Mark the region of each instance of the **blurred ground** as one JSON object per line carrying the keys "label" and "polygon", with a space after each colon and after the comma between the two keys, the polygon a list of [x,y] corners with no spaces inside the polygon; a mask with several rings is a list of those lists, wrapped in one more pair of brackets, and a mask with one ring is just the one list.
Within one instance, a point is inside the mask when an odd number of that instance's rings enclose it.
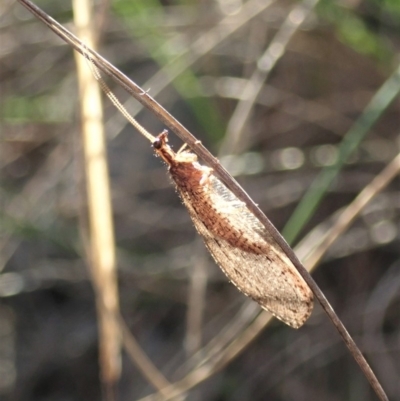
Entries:
{"label": "blurred ground", "polygon": [[[1,158],[0,307],[0,399],[20,401],[100,400],[97,324],[94,295],[83,253],[81,229],[86,214],[80,138],[79,104],[73,51],[17,3],[5,0],[0,6]],[[400,4],[396,1],[355,0],[321,1],[285,47],[281,58],[269,76],[237,141],[226,136],[226,129],[240,97],[260,58],[290,12],[299,2],[277,0],[208,52],[157,96],[157,100],[201,140],[215,154],[226,149],[220,159],[277,227],[281,230],[320,170],[336,161],[339,144],[358,120],[369,102],[398,66],[400,39]],[[165,166],[154,157],[150,145],[122,120],[108,100],[104,101],[118,262],[121,313],[144,351],[171,382],[179,379],[192,369],[192,364],[183,365],[193,350],[188,349],[187,314],[192,274],[206,275],[202,331],[195,334],[203,346],[217,337],[230,321],[244,322],[237,335],[245,330],[258,312],[226,279],[196,240],[197,235],[166,174]],[[400,340],[399,181],[398,177],[364,209],[360,216],[332,246],[313,275],[369,361],[391,400],[400,400]],[[224,369],[188,392],[187,400],[376,400],[374,393],[318,304],[306,326],[295,332],[275,320]],[[146,90],[155,88],[146,84],[160,68],[217,26],[228,29],[218,22],[230,16],[242,17],[241,1],[139,1],[119,0],[110,2],[101,25],[99,52]],[[399,153],[399,98],[386,107],[335,180],[301,233],[299,240],[346,205]],[[122,376],[118,386],[118,400],[137,400],[155,391],[124,352]],[[69,2],[36,1],[38,5],[72,31],[73,27]],[[149,111],[141,111],[137,118],[154,135],[164,128]],[[125,101],[128,95],[110,83],[119,98]],[[171,134],[171,142],[177,149],[181,143]],[[232,155],[225,154],[233,142]]]}

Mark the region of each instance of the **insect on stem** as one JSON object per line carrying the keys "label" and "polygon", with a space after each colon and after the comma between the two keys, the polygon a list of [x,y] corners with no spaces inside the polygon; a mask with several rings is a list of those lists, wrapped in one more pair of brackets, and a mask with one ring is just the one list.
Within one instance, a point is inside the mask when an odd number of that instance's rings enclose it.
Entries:
{"label": "insect on stem", "polygon": [[311,314],[313,307],[313,294],[293,264],[266,229],[241,201],[214,176],[212,169],[199,164],[196,155],[185,149],[185,144],[176,154],[168,144],[168,135],[166,129],[155,138],[131,116],[103,80],[98,69],[92,60],[88,49],[83,47],[83,53],[95,78],[99,83],[102,89],[116,107],[141,134],[151,141],[156,154],[162,158],[168,166],[168,170],[180,196],[189,213],[194,225],[214,259],[229,279],[240,291],[254,300],[280,320],[294,328],[300,328]]}
{"label": "insect on stem", "polygon": [[236,196],[221,183],[211,168],[198,164],[196,155],[187,151],[174,152],[167,143],[167,131],[163,131],[153,143],[154,151],[167,163],[169,172],[198,232],[202,237],[206,246],[216,262],[234,285],[242,292],[253,299],[279,319],[293,328],[300,328],[310,315],[313,308],[313,294],[290,260],[265,228]]}

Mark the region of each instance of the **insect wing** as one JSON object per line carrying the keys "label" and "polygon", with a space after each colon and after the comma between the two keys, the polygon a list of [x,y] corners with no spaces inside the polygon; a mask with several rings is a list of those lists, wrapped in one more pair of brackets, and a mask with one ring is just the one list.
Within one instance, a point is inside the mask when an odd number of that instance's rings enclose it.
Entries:
{"label": "insect wing", "polygon": [[216,235],[207,228],[204,216],[193,208],[193,201],[188,199],[183,192],[181,196],[187,209],[198,232],[202,236],[206,246],[217,263],[233,284],[242,292],[257,302],[276,317],[293,328],[301,327],[310,315],[313,307],[313,296],[311,291],[287,256],[266,229],[247,208],[244,203],[238,200],[216,177],[210,176],[210,202],[217,208],[219,216],[227,227],[227,231],[241,232],[241,239],[233,241],[225,235]]}

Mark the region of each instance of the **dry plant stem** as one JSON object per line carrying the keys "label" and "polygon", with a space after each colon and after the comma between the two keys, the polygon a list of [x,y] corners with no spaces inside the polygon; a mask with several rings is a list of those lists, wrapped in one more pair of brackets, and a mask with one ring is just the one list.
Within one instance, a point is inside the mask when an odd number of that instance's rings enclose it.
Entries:
{"label": "dry plant stem", "polygon": [[[213,28],[206,31],[186,49],[181,52],[177,57],[168,64],[164,66],[146,82],[143,85],[144,88],[151,88],[152,97],[155,97],[181,74],[233,33],[243,26],[251,19],[258,15],[275,2],[272,0],[249,0],[241,6],[239,12],[233,15],[229,15],[224,18]],[[116,136],[123,128],[120,123],[121,118],[118,114],[107,123],[114,128],[113,135]],[[133,109],[133,117],[142,109],[141,105],[136,103]],[[125,107],[129,107],[132,99],[128,99],[124,104]],[[167,43],[165,47],[169,48],[171,44]],[[122,122],[124,127],[126,122]]]}
{"label": "dry plant stem", "polygon": [[[132,361],[143,375],[159,392],[164,397],[168,397],[170,393],[166,390],[172,385],[170,383],[157,368],[148,357],[142,349],[137,341],[130,331],[121,314],[117,310],[116,312],[106,308],[105,305],[102,305],[103,311],[107,314],[108,318],[113,320],[115,324],[119,327],[122,343],[125,349]],[[99,298],[99,304],[103,300]]]}
{"label": "dry plant stem", "polygon": [[[169,394],[168,398],[161,398],[159,394],[152,394],[141,399],[138,401],[156,401],[169,400],[180,395],[184,392],[186,392],[218,371],[228,364],[242,349],[241,344],[236,345],[236,341],[229,347],[229,352],[226,352],[219,358],[209,362],[200,367],[195,369],[192,371],[182,379],[176,382],[168,388]],[[262,328],[266,325],[271,318],[271,315],[267,313],[262,313],[257,321],[252,326],[252,330],[246,330],[245,335],[245,340],[248,345],[260,332]]]}
{"label": "dry plant stem", "polygon": [[169,394],[167,390],[171,384],[168,381],[156,367],[144,352],[131,333],[119,313],[116,317],[122,334],[122,340],[125,348],[132,360],[148,381],[153,384],[153,385],[166,400]]}
{"label": "dry plant stem", "polygon": [[[14,216],[21,219],[21,210],[25,210],[21,206],[21,201],[24,197],[29,198],[30,203],[38,205],[43,201],[46,194],[54,185],[56,180],[67,164],[69,160],[69,152],[65,152],[64,146],[60,144],[55,148],[46,156],[46,160],[24,186],[22,190],[15,196],[12,199],[8,204],[3,206],[6,215]],[[10,236],[3,235],[0,245],[0,274],[19,245],[20,241],[12,240]],[[31,209],[28,213],[24,213],[23,217],[30,220],[34,217]]]}
{"label": "dry plant stem", "polygon": [[251,111],[258,96],[263,87],[268,76],[278,61],[284,54],[287,46],[289,42],[303,22],[308,17],[319,0],[306,0],[298,5],[291,11],[279,30],[264,53],[257,62],[257,68],[253,73],[243,91],[242,97],[230,119],[225,138],[220,150],[222,154],[231,154],[237,146],[241,135],[249,118]]}
{"label": "dry plant stem", "polygon": [[199,349],[197,353],[188,358],[179,368],[175,370],[175,374],[177,377],[181,377],[189,371],[189,369],[196,369],[207,363],[213,358],[218,358],[218,355],[223,353],[228,344],[243,333],[249,325],[249,322],[253,321],[260,313],[260,309],[256,303],[250,300],[246,300],[234,318],[227,323],[216,336],[211,339],[206,345]]}
{"label": "dry plant stem", "polygon": [[[76,60],[81,104],[82,138],[86,176],[87,196],[88,201],[90,250],[89,259],[92,279],[96,290],[96,301],[99,323],[99,340],[101,375],[106,399],[110,400],[115,399],[114,387],[120,376],[121,367],[120,354],[120,333],[118,325],[108,312],[118,313],[118,291],[116,277],[114,234],[106,152],[105,138],[102,119],[102,110],[101,95],[96,81],[82,58],[78,56]],[[94,44],[94,37],[90,23],[91,7],[91,0],[73,0],[74,22],[81,37],[85,38],[85,43]]]}
{"label": "dry plant stem", "polygon": [[102,32],[106,32],[107,19],[110,8],[110,0],[101,0],[97,6],[96,13],[93,20],[94,24],[97,28],[96,32],[94,33],[98,36],[95,39],[96,44],[99,40],[99,36],[101,39]]}
{"label": "dry plant stem", "polygon": [[[256,323],[256,318],[262,315],[268,316],[268,319],[272,319],[272,315],[267,312],[265,313],[259,309],[256,303],[252,302],[251,300],[247,300],[242,306],[240,310],[230,322],[224,326],[222,330],[194,355],[189,359],[186,360],[176,371],[177,377],[181,377],[189,371],[189,366],[194,371],[207,364],[211,365],[214,364],[227,354],[233,342],[241,339],[242,334],[248,330],[252,331],[251,326]],[[210,368],[210,375],[214,374]]]}
{"label": "dry plant stem", "polygon": [[397,358],[393,348],[389,344],[385,335],[383,327],[385,326],[386,314],[380,311],[385,311],[397,301],[400,290],[400,281],[399,272],[400,264],[397,260],[388,270],[378,282],[371,295],[368,300],[364,315],[363,342],[367,348],[374,352],[379,349],[379,369],[384,377],[382,380],[386,383],[389,394],[392,394],[393,399],[397,399],[400,392],[399,370],[397,364]]}
{"label": "dry plant stem", "polygon": [[244,303],[236,316],[222,329],[220,333],[209,341],[200,351],[203,357],[198,364],[198,367],[208,362],[212,358],[218,358],[218,355],[223,353],[229,343],[233,342],[233,340],[239,338],[241,334],[246,331],[247,327],[251,327],[248,323],[252,321],[261,313],[272,318],[269,313],[264,313],[258,308],[257,304],[249,300]]}
{"label": "dry plant stem", "polygon": [[186,329],[185,347],[188,358],[189,357],[196,353],[201,348],[202,338],[203,313],[205,305],[205,300],[207,284],[207,269],[204,246],[201,244],[198,238],[193,245],[195,257],[193,257],[188,296],[187,320]]}
{"label": "dry plant stem", "polygon": [[[210,166],[219,178],[240,200],[244,202],[250,211],[254,214],[270,233],[292,262],[311,289],[323,308],[338,331],[346,345],[364,373],[380,400],[388,400],[385,392],[360,351],[324,295],[290,247],[269,220],[248,195],[218,161],[193,135],[142,89],[106,60],[92,50],[88,50],[95,65],[106,74],[110,76],[142,104],[151,111],[186,143],[205,162]],[[86,46],[77,38],[32,3],[26,0],[18,0],[51,29],[79,52],[84,55]]]}
{"label": "dry plant stem", "polygon": [[356,198],[341,214],[331,229],[325,234],[323,239],[313,251],[311,255],[306,258],[304,263],[311,268],[315,267],[329,248],[335,241],[347,228],[364,207],[366,206],[375,195],[383,190],[396,176],[400,170],[400,155],[399,153],[385,169],[368,184]]}

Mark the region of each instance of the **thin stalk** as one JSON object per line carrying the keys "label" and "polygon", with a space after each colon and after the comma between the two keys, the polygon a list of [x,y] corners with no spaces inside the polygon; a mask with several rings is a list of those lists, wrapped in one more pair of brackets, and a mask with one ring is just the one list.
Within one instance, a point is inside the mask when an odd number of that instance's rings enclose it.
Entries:
{"label": "thin stalk", "polygon": [[[105,399],[110,401],[116,399],[115,388],[121,374],[120,339],[120,330],[114,319],[110,318],[110,313],[115,314],[119,309],[118,290],[116,274],[116,267],[115,244],[109,179],[102,111],[101,93],[96,81],[85,64],[85,60],[78,56],[76,60],[78,81],[81,103],[80,108],[82,128],[81,133],[84,160],[89,219],[89,232],[88,257],[91,275],[96,295],[96,302],[99,324],[99,346],[101,374]],[[73,0],[74,20],[78,33],[91,46],[95,46],[95,33],[91,23],[92,5],[90,0]]]}
{"label": "thin stalk", "polygon": [[359,118],[345,136],[339,147],[338,157],[336,163],[323,169],[315,179],[310,188],[305,194],[287,223],[283,229],[282,234],[289,243],[293,243],[298,236],[301,230],[311,217],[334,180],[350,157],[359,146],[361,142],[370,131],[372,127],[400,92],[400,65],[395,72],[389,77],[375,94]]}

